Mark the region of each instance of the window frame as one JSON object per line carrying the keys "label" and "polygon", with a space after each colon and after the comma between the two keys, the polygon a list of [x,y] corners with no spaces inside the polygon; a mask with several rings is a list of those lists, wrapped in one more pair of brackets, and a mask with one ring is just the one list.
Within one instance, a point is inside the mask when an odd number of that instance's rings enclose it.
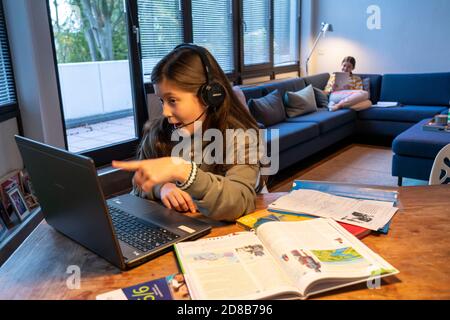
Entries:
{"label": "window frame", "polygon": [[[263,76],[269,76],[270,80],[274,80],[277,74],[293,72],[300,72],[301,36],[301,23],[300,25],[302,0],[298,0],[297,5],[297,17],[298,21],[297,25],[298,45],[297,47],[299,60],[292,64],[277,66],[274,65],[274,10],[275,0],[270,0],[270,62],[262,64],[246,66],[244,65],[243,20],[243,0],[232,0],[233,12],[233,38],[234,72],[225,74],[231,82],[237,85],[242,84],[243,80]],[[192,43],[193,37],[191,2],[190,0],[180,0],[182,5],[183,15],[184,42]],[[146,94],[150,94],[154,93],[153,87],[150,82],[144,82]],[[135,14],[137,18],[137,10]]]}
{"label": "window frame", "polygon": [[[134,114],[137,138],[79,153],[93,159],[97,167],[110,164],[112,159],[125,159],[135,157],[137,148],[142,137],[142,131],[145,123],[148,119],[147,102],[147,95],[154,93],[153,87],[150,82],[144,82],[141,58],[140,45],[135,31],[139,30],[138,7],[137,0],[123,0],[126,7],[126,22],[128,30],[128,43],[132,93],[134,105]],[[242,84],[243,80],[256,77],[268,76],[272,81],[278,73],[299,72],[300,61],[288,65],[274,66],[274,48],[273,44],[274,34],[274,0],[268,0],[270,4],[270,24],[269,28],[270,36],[270,62],[256,65],[244,66],[243,19],[243,0],[232,0],[233,12],[233,39],[234,71],[226,74],[231,83],[238,85]],[[192,43],[193,39],[192,8],[190,0],[180,0],[183,18],[183,32],[184,42]],[[50,28],[50,32],[56,76],[58,83],[58,95],[60,102],[60,110],[63,120],[64,116],[62,104],[62,99],[57,61],[53,27],[51,23],[50,7],[48,0],[46,2]],[[301,29],[299,23],[297,23],[298,31],[298,56],[300,60]],[[300,23],[302,0],[298,0],[297,15]],[[63,124],[65,148],[68,149],[65,120]]]}
{"label": "window frame", "polygon": [[[298,40],[297,55],[298,61],[291,63],[287,64],[285,63],[278,65],[275,64],[275,55],[274,48],[272,48],[273,50],[272,49],[273,66],[275,70],[283,70],[285,66],[287,70],[288,69],[293,65],[300,66],[299,61],[300,61],[300,57],[301,51],[300,53],[301,37],[301,8],[302,0],[297,0],[297,5],[296,9],[297,11],[296,16],[297,22],[296,20],[297,32],[297,42]],[[272,9],[273,23],[275,23],[275,8],[273,5]],[[272,35],[273,34],[272,45],[272,47],[274,42],[275,38],[274,32],[275,33],[274,27],[273,25]],[[272,0],[273,4],[275,0]]]}
{"label": "window frame", "polygon": [[[137,19],[137,15],[135,21],[133,15],[134,11],[137,14],[137,0],[124,0],[127,31],[128,57],[130,71],[131,89],[135,122],[136,138],[127,140],[78,153],[78,154],[92,158],[94,160],[96,167],[109,166],[114,159],[121,160],[135,157],[138,146],[143,136],[143,127],[148,118],[146,99],[142,78],[142,68],[140,60],[140,54],[138,42],[138,38],[135,27],[139,27]],[[46,4],[53,56],[57,84],[59,103],[59,110],[61,114],[64,138],[65,149],[68,150],[68,145],[60,82],[55,43],[54,32],[51,20],[51,14],[49,0],[46,0]]]}
{"label": "window frame", "polygon": [[239,12],[241,17],[239,27],[239,33],[241,36],[241,49],[239,53],[241,57],[241,62],[240,69],[244,77],[247,75],[258,74],[262,71],[270,70],[273,65],[274,58],[273,55],[273,40],[274,36],[273,31],[273,0],[265,0],[269,2],[269,61],[265,63],[256,64],[250,65],[245,65],[244,52],[244,6],[244,0],[240,0]]}
{"label": "window frame", "polygon": [[242,80],[258,77],[268,76],[270,80],[274,80],[277,74],[293,72],[300,72],[301,36],[301,27],[300,25],[302,0],[298,0],[297,7],[297,17],[298,21],[297,25],[298,39],[297,37],[298,45],[298,56],[299,60],[291,64],[279,66],[274,66],[274,10],[275,0],[270,0],[270,63],[262,64],[260,65],[244,66],[243,61],[243,15],[243,0],[235,0],[239,2],[240,14],[241,15],[240,20],[241,22],[239,26],[240,28],[239,34],[241,39],[240,50],[241,61],[240,70],[242,70],[240,74],[240,80],[239,84],[242,84]]}

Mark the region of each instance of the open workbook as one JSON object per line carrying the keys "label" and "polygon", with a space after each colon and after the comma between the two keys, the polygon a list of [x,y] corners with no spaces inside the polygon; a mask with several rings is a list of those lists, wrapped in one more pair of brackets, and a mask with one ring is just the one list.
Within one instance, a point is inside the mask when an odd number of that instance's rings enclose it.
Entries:
{"label": "open workbook", "polygon": [[305,299],[311,295],[354,284],[367,281],[369,286],[382,277],[396,274],[400,272],[384,260],[332,219],[319,218],[315,219],[295,222],[269,222],[262,225],[255,232],[240,232],[221,237],[203,239],[192,242],[183,242],[175,245],[177,256],[185,277],[192,299]]}

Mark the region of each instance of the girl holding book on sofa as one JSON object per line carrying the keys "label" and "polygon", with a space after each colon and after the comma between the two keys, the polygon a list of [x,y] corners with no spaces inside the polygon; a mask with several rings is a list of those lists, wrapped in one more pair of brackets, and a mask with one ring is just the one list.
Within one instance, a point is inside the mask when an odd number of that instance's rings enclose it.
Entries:
{"label": "girl holding book on sofa", "polygon": [[340,88],[336,82],[336,74],[334,73],[331,75],[325,88],[324,92],[329,95],[329,102],[328,107],[330,111],[335,111],[344,108],[351,108],[358,111],[365,109],[371,106],[370,100],[368,100],[369,96],[368,92],[363,90],[363,86],[362,79],[352,73],[356,65],[356,61],[354,57],[348,56],[342,60],[341,67],[342,67],[341,72],[349,73],[349,77],[346,84]]}
{"label": "girl holding book on sofa", "polygon": [[[153,121],[149,120],[144,127],[144,136],[138,151],[139,161],[131,161],[127,162],[113,161],[113,167],[135,172],[133,180],[134,193],[139,196],[153,200],[161,200],[166,207],[182,212],[200,212],[208,217],[218,220],[234,221],[241,216],[255,210],[256,193],[264,183],[260,175],[259,161],[248,161],[252,146],[246,140],[238,146],[235,139],[231,144],[233,148],[245,148],[245,163],[229,162],[206,164],[202,156],[208,144],[202,141],[201,148],[202,153],[200,163],[195,155],[196,148],[190,148],[190,160],[172,155],[173,149],[178,142],[173,140],[173,134],[185,135],[192,138],[199,128],[205,133],[207,129],[215,129],[220,131],[226,141],[226,129],[253,129],[258,133],[257,123],[234,93],[226,76],[213,56],[204,48],[189,44],[184,44],[177,47],[162,59],[153,69],[151,79],[155,92],[162,104],[162,115]],[[224,150],[228,144],[223,141]]]}

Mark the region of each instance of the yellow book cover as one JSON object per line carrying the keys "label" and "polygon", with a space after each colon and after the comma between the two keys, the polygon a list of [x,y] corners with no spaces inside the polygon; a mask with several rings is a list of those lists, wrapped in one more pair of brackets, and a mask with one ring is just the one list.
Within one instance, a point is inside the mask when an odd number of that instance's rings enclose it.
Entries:
{"label": "yellow book cover", "polygon": [[273,212],[266,209],[262,209],[246,215],[242,217],[237,220],[237,224],[247,229],[255,229],[262,224],[266,222],[273,221],[300,221],[312,219],[313,217],[307,215],[297,214],[290,214]]}

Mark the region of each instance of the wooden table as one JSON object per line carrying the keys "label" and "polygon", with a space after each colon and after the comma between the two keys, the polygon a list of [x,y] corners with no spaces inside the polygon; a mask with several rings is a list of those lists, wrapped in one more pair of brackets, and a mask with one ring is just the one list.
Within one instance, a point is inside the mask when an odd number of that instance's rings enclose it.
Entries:
{"label": "wooden table", "polygon": [[[370,235],[363,239],[364,243],[401,271],[399,275],[384,279],[380,289],[369,290],[365,283],[322,294],[313,298],[336,299],[450,299],[450,186],[423,186],[419,187],[399,187],[399,212],[395,215],[388,235]],[[97,294],[162,277],[179,271],[174,253],[170,252],[127,272],[122,272],[104,260],[58,233],[46,223],[42,222],[23,244],[0,269],[0,299],[94,299]],[[65,283],[70,276],[67,270],[70,265],[79,266],[81,271],[81,289],[69,289]],[[224,235],[242,229],[234,224],[215,223],[215,227],[208,236]],[[275,193],[258,196],[257,205],[259,210],[285,193]]]}

